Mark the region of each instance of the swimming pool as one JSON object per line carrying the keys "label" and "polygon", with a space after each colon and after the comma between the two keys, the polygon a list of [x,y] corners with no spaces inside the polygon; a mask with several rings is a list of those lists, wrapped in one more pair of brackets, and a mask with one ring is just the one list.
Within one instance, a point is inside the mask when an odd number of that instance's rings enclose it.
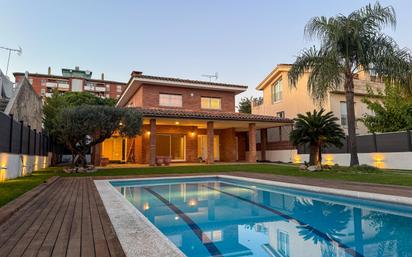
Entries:
{"label": "swimming pool", "polygon": [[412,256],[412,207],[410,206],[324,194],[223,177],[194,177],[192,178],[170,178],[111,181],[111,185],[187,256],[284,256],[336,257],[351,256]]}

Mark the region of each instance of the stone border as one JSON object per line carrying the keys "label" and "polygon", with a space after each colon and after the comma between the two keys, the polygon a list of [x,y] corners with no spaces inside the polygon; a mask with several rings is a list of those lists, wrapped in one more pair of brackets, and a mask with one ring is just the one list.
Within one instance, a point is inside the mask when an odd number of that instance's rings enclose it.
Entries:
{"label": "stone border", "polygon": [[292,183],[228,175],[212,175],[188,175],[184,176],[154,177],[99,180],[94,180],[96,186],[124,251],[127,257],[137,256],[142,257],[157,257],[159,256],[182,257],[186,256],[160,231],[138,210],[111,185],[110,181],[150,180],[157,179],[176,179],[191,178],[195,177],[200,178],[224,178],[238,180],[282,187],[318,193],[331,194],[337,196],[344,196],[359,199],[378,201],[412,206],[412,197],[397,196],[349,190],[323,187]]}
{"label": "stone border", "polygon": [[158,256],[182,257],[186,256],[161,232],[139,211],[110,184],[108,180],[95,180],[94,182],[103,202],[109,217],[116,232],[118,238],[127,257],[160,257]]}
{"label": "stone border", "polygon": [[246,177],[226,175],[219,175],[218,177],[245,181],[249,182],[253,182],[268,185],[272,185],[286,188],[290,188],[318,193],[330,194],[338,196],[344,196],[354,198],[392,203],[406,205],[412,205],[412,198],[409,197],[390,195],[375,193],[355,191],[343,189],[332,188],[315,186],[300,184],[291,183],[285,182],[281,182],[270,180],[265,180]]}

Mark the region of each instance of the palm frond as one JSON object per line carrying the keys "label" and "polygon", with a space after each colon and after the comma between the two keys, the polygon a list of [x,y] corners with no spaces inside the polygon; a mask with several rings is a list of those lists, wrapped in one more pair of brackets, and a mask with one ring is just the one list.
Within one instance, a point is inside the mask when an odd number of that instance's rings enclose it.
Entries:
{"label": "palm frond", "polygon": [[391,6],[384,7],[378,2],[373,5],[369,4],[362,8],[350,14],[348,17],[353,20],[358,20],[363,24],[365,29],[372,31],[382,30],[386,25],[390,25],[393,28],[395,28],[397,22],[395,9]]}
{"label": "palm frond", "polygon": [[339,55],[335,52],[322,48],[318,50],[314,47],[303,50],[294,63],[288,73],[289,82],[291,86],[295,87],[299,79],[307,72],[309,77],[308,78],[307,87],[314,100],[320,103],[324,100],[328,91],[332,89],[336,89],[340,84],[342,80],[341,75],[343,71],[343,68],[340,62]]}
{"label": "palm frond", "polygon": [[342,146],[342,140],[346,137],[342,129],[337,122],[338,118],[335,117],[332,112],[325,113],[324,109],[318,110],[320,111],[315,110],[312,112],[306,112],[306,114],[298,114],[297,118],[294,119],[295,123],[294,128],[290,134],[290,139],[293,144],[297,146],[306,144],[308,143],[312,145],[319,144],[325,146],[333,145],[338,147]]}

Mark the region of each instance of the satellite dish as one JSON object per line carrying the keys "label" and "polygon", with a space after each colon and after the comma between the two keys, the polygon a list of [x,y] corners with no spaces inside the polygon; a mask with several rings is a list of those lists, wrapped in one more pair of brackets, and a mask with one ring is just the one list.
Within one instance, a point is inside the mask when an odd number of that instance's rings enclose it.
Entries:
{"label": "satellite dish", "polygon": [[17,53],[20,57],[22,54],[22,49],[19,45],[18,49],[19,48],[17,51]]}

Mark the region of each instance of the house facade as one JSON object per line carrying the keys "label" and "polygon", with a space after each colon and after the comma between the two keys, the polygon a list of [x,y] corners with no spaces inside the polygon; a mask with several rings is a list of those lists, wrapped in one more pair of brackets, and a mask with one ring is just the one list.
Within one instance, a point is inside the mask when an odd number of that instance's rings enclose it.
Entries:
{"label": "house facade", "polygon": [[[51,68],[49,66],[47,74],[29,73],[27,75],[29,81],[35,91],[39,96],[46,97],[50,97],[55,90],[61,93],[72,91],[73,92],[88,92],[100,97],[118,99],[126,87],[126,83],[123,82],[106,80],[103,73],[99,79],[92,79],[92,71],[82,70],[77,66],[73,69],[65,68],[61,69],[61,75],[52,74]],[[14,75],[16,83],[20,82],[26,75],[25,73],[19,72],[15,72]]]}
{"label": "house facade", "polygon": [[246,90],[247,86],[201,81],[144,75],[134,70],[125,90],[118,101],[117,107],[137,108],[143,115],[143,129],[141,135],[131,138],[125,138],[115,135],[102,143],[96,158],[98,162],[103,158],[113,162],[123,162],[155,165],[158,157],[168,157],[173,162],[201,162],[212,163],[216,161],[228,162],[243,161],[256,162],[256,130],[265,130],[270,127],[291,124],[291,120],[272,116],[235,113],[235,96]]}
{"label": "house facade", "polygon": [[[339,121],[344,130],[347,131],[347,115],[345,94],[343,84],[338,86],[336,90],[329,91],[324,102],[320,104],[312,100],[307,88],[309,73],[305,73],[299,80],[295,88],[291,87],[288,80],[288,72],[291,68],[291,64],[280,64],[255,88],[263,92],[263,101],[252,104],[252,113],[262,115],[274,115],[280,117],[286,117],[292,119],[296,117],[299,113],[309,112],[322,107],[327,111],[332,111]],[[364,72],[360,72],[354,80],[355,96],[355,114],[357,118],[361,118],[366,113],[370,113],[366,105],[361,101],[367,95],[367,86],[375,91],[384,89],[384,84],[380,81],[378,77],[368,74]],[[357,121],[357,134],[364,134],[368,132],[367,129],[362,122]]]}

